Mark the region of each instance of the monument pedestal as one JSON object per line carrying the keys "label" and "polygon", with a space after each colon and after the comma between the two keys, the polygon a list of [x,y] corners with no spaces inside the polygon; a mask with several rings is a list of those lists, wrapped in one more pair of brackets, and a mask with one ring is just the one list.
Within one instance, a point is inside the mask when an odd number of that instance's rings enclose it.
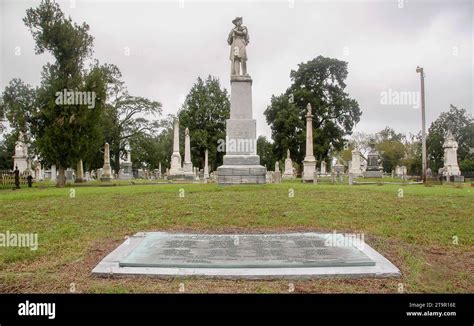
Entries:
{"label": "monument pedestal", "polygon": [[364,172],[363,175],[366,178],[382,178],[383,176],[383,172],[380,170],[374,170],[370,171],[368,170]]}
{"label": "monument pedestal", "polygon": [[190,180],[194,180],[195,178],[195,174],[193,171],[193,167],[191,162],[184,162],[183,165],[183,173],[184,179]]}
{"label": "monument pedestal", "polygon": [[101,178],[100,176],[100,181],[101,181],[105,182],[112,181],[112,177],[111,174],[102,174]]}
{"label": "monument pedestal", "polygon": [[27,170],[28,168],[27,156],[18,156],[14,155],[13,158],[14,162],[13,169],[14,171],[17,166],[20,173],[21,173]]}
{"label": "monument pedestal", "polygon": [[128,180],[132,179],[133,175],[132,174],[132,162],[122,162],[120,165],[121,169],[119,173],[119,179],[122,180]]}
{"label": "monument pedestal", "polygon": [[316,171],[316,160],[307,160],[303,161],[303,168],[302,181],[309,182],[313,182],[314,178],[314,174]]}
{"label": "monument pedestal", "polygon": [[256,152],[256,121],[252,117],[252,95],[251,90],[252,80],[249,75],[231,76],[231,107],[230,118],[226,122],[226,154],[223,159],[223,165],[217,168],[217,180],[218,184],[265,184],[266,174],[266,168],[260,165],[260,159]]}

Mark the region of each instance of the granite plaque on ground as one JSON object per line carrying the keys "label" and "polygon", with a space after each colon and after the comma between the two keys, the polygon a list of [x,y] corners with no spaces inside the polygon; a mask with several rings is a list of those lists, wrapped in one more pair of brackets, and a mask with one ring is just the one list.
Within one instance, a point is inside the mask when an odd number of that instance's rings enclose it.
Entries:
{"label": "granite plaque on ground", "polygon": [[304,233],[294,234],[211,235],[199,234],[154,233],[150,233],[125,257],[120,259],[119,267],[160,267],[183,268],[286,268],[309,267],[329,267],[374,266],[375,262],[356,246],[348,245],[328,246],[328,238],[335,234]]}

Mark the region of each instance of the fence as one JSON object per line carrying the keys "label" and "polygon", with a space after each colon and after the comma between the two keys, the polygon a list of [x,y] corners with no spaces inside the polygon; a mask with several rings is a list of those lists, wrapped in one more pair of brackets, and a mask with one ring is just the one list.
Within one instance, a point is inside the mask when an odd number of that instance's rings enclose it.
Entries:
{"label": "fence", "polygon": [[[15,187],[15,179],[14,172],[9,170],[0,170],[0,188],[4,189],[11,188]],[[27,186],[27,177],[30,173],[26,171],[20,173],[20,187],[25,186]]]}

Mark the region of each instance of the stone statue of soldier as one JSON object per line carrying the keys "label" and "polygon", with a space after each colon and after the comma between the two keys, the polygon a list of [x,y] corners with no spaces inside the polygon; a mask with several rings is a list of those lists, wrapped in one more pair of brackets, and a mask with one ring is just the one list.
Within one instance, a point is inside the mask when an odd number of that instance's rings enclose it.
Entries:
{"label": "stone statue of soldier", "polygon": [[231,47],[230,55],[231,65],[231,76],[248,75],[247,72],[246,62],[247,60],[246,47],[249,42],[249,36],[248,31],[246,27],[242,25],[243,17],[236,17],[232,22],[235,26],[229,34],[227,42]]}

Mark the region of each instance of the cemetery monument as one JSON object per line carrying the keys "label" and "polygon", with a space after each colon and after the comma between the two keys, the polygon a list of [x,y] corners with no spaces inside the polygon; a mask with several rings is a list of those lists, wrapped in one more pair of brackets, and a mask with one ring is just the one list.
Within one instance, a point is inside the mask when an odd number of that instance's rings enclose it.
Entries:
{"label": "cemetery monument", "polygon": [[190,137],[188,127],[185,130],[185,154],[183,166],[183,170],[185,179],[189,179],[191,180],[195,179],[195,172],[193,172],[193,165],[191,159]]}
{"label": "cemetery monument", "polygon": [[179,150],[179,121],[177,118],[174,122],[174,129],[173,148],[173,152],[171,156],[171,167],[169,171],[168,179],[179,179],[183,178],[183,169],[181,165],[181,156]]}
{"label": "cemetery monument", "polygon": [[461,181],[461,172],[458,165],[457,154],[458,144],[453,135],[450,129],[447,133],[445,141],[443,144],[444,154],[444,171],[445,175],[448,180],[457,181]]}
{"label": "cemetery monument", "polygon": [[22,173],[29,169],[28,162],[28,150],[27,146],[25,142],[24,134],[20,131],[19,136],[19,137],[15,144],[15,153],[13,157],[14,162],[13,163],[13,169],[17,168],[21,174]]}
{"label": "cemetery monument", "polygon": [[311,104],[309,103],[307,104],[306,125],[306,155],[303,162],[303,170],[302,181],[313,181],[314,176],[314,172],[316,172],[316,160],[314,156],[313,145],[313,130],[312,117],[313,119]]}
{"label": "cemetery monument", "polygon": [[265,184],[266,168],[260,165],[260,158],[256,153],[256,121],[253,117],[252,112],[252,79],[248,73],[246,64],[247,60],[246,46],[249,44],[249,34],[247,28],[242,25],[242,17],[238,17],[233,20],[234,27],[229,34],[228,41],[230,48],[231,74],[231,99],[230,118],[226,122],[226,154],[223,159],[223,165],[217,168],[217,180],[218,184],[226,185],[237,184]]}
{"label": "cemetery monument", "polygon": [[100,179],[102,181],[111,181],[112,179],[112,174],[110,162],[110,153],[109,144],[107,143],[105,143],[104,150],[104,165],[102,169],[102,173]]}
{"label": "cemetery monument", "polygon": [[295,178],[293,168],[293,163],[290,157],[290,151],[288,148],[287,153],[287,157],[285,160],[285,168],[283,176],[283,179],[293,179]]}

